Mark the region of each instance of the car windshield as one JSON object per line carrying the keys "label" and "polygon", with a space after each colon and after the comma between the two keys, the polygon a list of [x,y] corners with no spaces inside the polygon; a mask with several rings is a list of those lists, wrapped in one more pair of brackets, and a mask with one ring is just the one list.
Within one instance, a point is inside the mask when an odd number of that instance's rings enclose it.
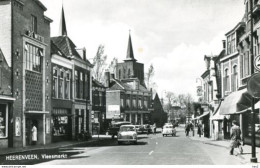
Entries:
{"label": "car windshield", "polygon": [[165,126],[164,128],[173,128],[173,126],[167,125],[169,126]]}
{"label": "car windshield", "polygon": [[134,127],[122,127],[121,126],[120,131],[135,131]]}

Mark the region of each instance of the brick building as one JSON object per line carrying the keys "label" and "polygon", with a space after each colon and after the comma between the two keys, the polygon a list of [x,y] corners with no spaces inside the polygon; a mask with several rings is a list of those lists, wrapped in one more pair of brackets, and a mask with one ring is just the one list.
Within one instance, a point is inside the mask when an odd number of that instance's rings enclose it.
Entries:
{"label": "brick building", "polygon": [[152,94],[146,87],[144,83],[144,66],[142,63],[138,63],[134,56],[133,50],[132,46],[131,35],[129,35],[128,47],[127,51],[126,60],[122,63],[118,63],[116,67],[116,77],[112,73],[110,77],[109,71],[105,73],[105,86],[107,87],[106,96],[106,118],[108,121],[119,120],[129,121],[133,124],[146,124],[150,123],[151,99]]}
{"label": "brick building", "polygon": [[105,131],[108,127],[108,123],[104,121],[106,121],[106,90],[105,86],[96,80],[94,79],[92,79],[92,118],[93,129],[92,133],[95,134],[97,134],[99,129],[100,134],[101,133],[105,133]]}
{"label": "brick building", "polygon": [[52,123],[53,129],[52,133],[53,141],[58,141],[76,139],[82,131],[91,131],[92,126],[90,120],[90,116],[91,108],[90,104],[91,100],[91,87],[92,83],[91,76],[91,72],[92,64],[87,60],[85,48],[81,49],[77,49],[75,44],[72,41],[67,35],[66,25],[63,7],[62,10],[60,36],[51,38],[52,66],[52,77],[53,81],[52,96]]}
{"label": "brick building", "polygon": [[19,147],[31,145],[31,134],[32,124],[36,125],[38,131],[37,136],[37,144],[45,144],[51,142],[50,120],[51,117],[50,112],[51,78],[50,74],[51,70],[50,49],[50,23],[53,21],[44,15],[44,13],[47,9],[39,0],[25,0],[21,1],[17,0],[1,0],[0,3],[0,22],[1,26],[0,37],[1,59],[0,64],[1,84],[0,107],[1,111],[0,116],[1,127],[0,146],[3,147]]}

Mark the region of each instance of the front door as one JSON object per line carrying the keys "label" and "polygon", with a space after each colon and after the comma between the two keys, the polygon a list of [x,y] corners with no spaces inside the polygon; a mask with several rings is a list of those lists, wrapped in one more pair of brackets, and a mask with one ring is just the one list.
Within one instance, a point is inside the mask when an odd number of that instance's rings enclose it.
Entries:
{"label": "front door", "polygon": [[37,129],[38,127],[38,121],[34,119],[28,118],[26,118],[26,146],[32,145],[32,127],[34,123]]}

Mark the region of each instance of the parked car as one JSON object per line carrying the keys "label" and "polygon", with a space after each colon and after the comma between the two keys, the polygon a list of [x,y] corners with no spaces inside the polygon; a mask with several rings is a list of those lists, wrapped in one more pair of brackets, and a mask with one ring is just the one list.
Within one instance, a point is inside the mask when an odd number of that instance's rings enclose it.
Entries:
{"label": "parked car", "polygon": [[128,125],[132,124],[129,122],[116,122],[112,124],[111,125],[108,130],[108,134],[111,135],[112,135],[112,139],[114,139],[114,137],[116,134],[117,136],[121,125]]}
{"label": "parked car", "polygon": [[163,126],[162,135],[165,136],[169,135],[176,136],[176,129],[172,126],[174,125],[170,125],[168,124]]}
{"label": "parked car", "polygon": [[135,125],[136,132],[138,133],[142,133],[143,131],[143,126],[139,125]]}
{"label": "parked car", "polygon": [[121,125],[117,136],[117,140],[119,145],[123,143],[124,142],[134,142],[132,143],[137,144],[137,134],[136,129],[134,125],[122,125],[122,127]]}
{"label": "parked car", "polygon": [[152,129],[150,125],[148,124],[144,124],[143,127],[143,132],[152,133]]}

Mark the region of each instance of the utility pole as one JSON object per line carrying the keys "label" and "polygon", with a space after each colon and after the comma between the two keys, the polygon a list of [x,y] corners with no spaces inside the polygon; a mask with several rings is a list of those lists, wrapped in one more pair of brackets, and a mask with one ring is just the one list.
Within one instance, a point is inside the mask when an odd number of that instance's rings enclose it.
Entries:
{"label": "utility pole", "polygon": [[[255,99],[256,98],[252,97],[251,105],[252,109],[251,114],[251,147],[252,153],[251,162],[256,163],[257,163],[256,153],[255,140],[255,115],[254,113],[255,109],[254,107],[255,103]],[[252,0],[248,0],[250,1],[250,19],[250,46],[251,64],[251,77],[254,73],[254,62],[253,45],[253,13],[253,4]]]}

